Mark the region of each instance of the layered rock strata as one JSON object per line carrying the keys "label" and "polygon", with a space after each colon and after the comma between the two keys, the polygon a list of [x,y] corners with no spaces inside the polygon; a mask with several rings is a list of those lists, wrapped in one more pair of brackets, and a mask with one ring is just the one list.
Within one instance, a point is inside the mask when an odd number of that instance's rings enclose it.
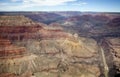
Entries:
{"label": "layered rock strata", "polygon": [[[36,69],[35,75],[38,77],[41,76],[50,77],[48,76],[57,77],[55,76],[64,77],[73,77],[71,76],[79,77],[83,77],[81,76],[88,77],[99,77],[100,75],[100,71],[99,66],[100,62],[99,57],[97,50],[97,46],[95,41],[93,40],[81,38],[82,39],[68,38],[64,38],[60,39],[43,39],[39,41],[40,40],[31,40],[27,43],[26,48],[32,53],[37,54],[35,55],[39,56],[38,61],[38,63],[35,62],[37,66],[38,64],[40,69],[38,71],[38,68],[34,68]],[[90,42],[91,40],[91,44]]]}
{"label": "layered rock strata", "polygon": [[[2,16],[1,14],[0,19],[0,26],[4,26],[2,25],[9,26],[13,26],[20,25],[18,26],[26,25],[30,26],[28,25],[34,25],[35,24],[31,19],[24,17],[26,16],[20,15],[14,15],[16,16],[8,15],[4,15]],[[18,21],[19,21],[19,22],[18,23]]]}
{"label": "layered rock strata", "polygon": [[[28,72],[32,71],[32,67],[30,66],[32,66],[31,62],[36,58],[36,56],[28,53],[24,47],[19,47],[12,45],[10,41],[9,40],[1,39],[0,40],[0,77],[14,77],[25,75],[27,75]],[[26,76],[22,76],[24,77]]]}
{"label": "layered rock strata", "polygon": [[104,39],[102,44],[104,48],[106,51],[105,55],[106,53],[106,60],[110,69],[110,74],[114,74],[112,75],[116,74],[120,74],[120,38],[109,38],[111,37],[107,38]]}
{"label": "layered rock strata", "polygon": [[[99,77],[100,75],[100,69],[99,67],[101,62],[99,58],[100,57],[98,54],[98,47],[96,41],[92,40],[94,39],[80,37],[76,34],[73,35],[69,33],[64,32],[63,29],[59,28],[51,28],[39,23],[39,24],[33,25],[29,25],[4,26],[0,26],[0,37],[5,39],[5,38],[10,40],[15,44],[13,45],[26,47],[26,48],[28,52],[26,54],[26,50],[25,50],[21,48],[11,47],[5,50],[7,50],[11,49],[13,51],[6,51],[4,52],[8,54],[5,57],[11,56],[11,54],[13,58],[12,59],[10,58],[5,59],[6,61],[6,62],[3,63],[4,60],[4,59],[1,59],[1,62],[6,65],[5,66],[0,68],[5,68],[3,69],[5,70],[1,69],[2,73],[6,72],[6,71],[10,73],[17,74],[21,77],[22,77],[25,72],[26,71],[31,70],[32,74],[33,72],[36,77],[80,77]],[[4,42],[2,39],[2,42],[7,44],[5,40]],[[34,54],[35,55],[27,54],[30,53]],[[15,57],[19,55],[22,57]],[[58,24],[52,24],[56,26]],[[15,41],[15,40],[19,40],[20,41]],[[7,47],[2,47],[5,48]],[[26,76],[29,77],[31,76]],[[14,58],[13,56],[14,54]]]}

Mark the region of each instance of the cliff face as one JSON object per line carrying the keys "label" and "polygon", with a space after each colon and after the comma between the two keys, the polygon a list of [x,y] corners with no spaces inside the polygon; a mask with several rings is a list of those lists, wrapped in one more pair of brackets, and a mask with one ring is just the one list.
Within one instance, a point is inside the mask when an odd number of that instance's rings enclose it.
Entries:
{"label": "cliff face", "polygon": [[110,37],[112,38],[108,37],[110,38],[105,38],[103,41],[102,45],[104,49],[106,52],[105,51],[106,57],[106,58],[108,65],[110,69],[110,74],[111,76],[115,74],[120,74],[120,56],[119,58],[120,54],[120,38],[114,38]]}
{"label": "cliff face", "polygon": [[[94,39],[80,37],[76,34],[73,35],[69,33],[64,32],[62,28],[55,27],[59,24],[51,24],[52,27],[45,27],[47,26],[41,23],[36,23],[38,24],[28,25],[30,26],[26,25],[4,26],[0,26],[0,37],[2,38],[11,40],[14,45],[19,46],[25,47],[26,48],[28,52],[23,48],[19,47],[11,46],[11,44],[9,41],[1,40],[1,42],[0,44],[3,45],[4,51],[1,47],[1,53],[2,58],[4,53],[6,55],[5,58],[7,57],[7,59],[0,59],[2,63],[3,67],[1,66],[1,75],[5,72],[5,73],[9,72],[10,73],[15,74],[15,76],[24,77],[30,77],[25,75],[30,75],[29,74],[27,71],[29,70],[32,74],[33,72],[36,77],[74,77],[72,76],[79,77],[99,77],[100,75],[100,69],[99,67],[101,62],[99,58],[98,51],[98,47],[96,41],[92,40]],[[8,57],[12,55],[14,56],[12,60],[10,57]],[[19,55],[22,57],[15,57]],[[8,18],[13,18],[9,16],[8,16]],[[32,55],[30,54],[31,52],[32,54]],[[25,74],[24,76],[24,73],[27,73]]]}
{"label": "cliff face", "polygon": [[17,77],[18,74],[18,76],[21,75],[29,75],[29,76],[32,74],[26,74],[31,71],[29,70],[33,70],[32,69],[30,66],[31,61],[35,60],[36,56],[31,54],[26,51],[25,47],[20,47],[12,45],[10,41],[9,40],[1,39],[0,40],[0,77]]}
{"label": "cliff face", "polygon": [[34,25],[36,26],[33,25],[31,26],[14,26],[16,27],[12,26],[0,26],[0,35],[1,33],[0,37],[2,38],[6,38],[12,40],[18,40],[18,41],[26,39],[37,39],[42,38],[40,39],[45,38],[47,39],[48,38],[60,38],[69,37],[69,34],[68,36],[69,33],[65,33],[63,30],[59,29],[53,29],[55,30],[51,29],[46,29],[42,27],[39,25]]}
{"label": "cliff face", "polygon": [[42,27],[40,26],[34,25],[36,26],[0,26],[0,35],[1,33],[0,37],[2,38],[6,38],[12,40],[19,40],[17,41],[25,39],[26,37],[31,36],[31,37],[35,35],[38,30],[42,29]]}
{"label": "cliff face", "polygon": [[[49,77],[50,76],[54,77],[58,76],[63,77],[73,77],[71,76],[80,77],[84,76],[86,77],[90,76],[91,77],[99,77],[100,73],[99,64],[100,62],[98,53],[97,48],[96,42],[93,40],[81,38],[82,39],[76,39],[73,37],[74,38],[69,39],[71,38],[53,39],[43,39],[39,41],[40,40],[31,40],[27,43],[26,48],[32,53],[37,54],[35,55],[39,56],[38,61],[38,63],[35,62],[35,65],[39,65],[39,69],[40,67],[39,71],[38,68],[33,68],[36,69],[35,75],[38,77],[41,76]],[[92,41],[91,43],[89,42]],[[40,71],[42,72],[39,72]]]}
{"label": "cliff face", "polygon": [[115,37],[120,36],[119,34],[120,34],[119,30],[120,28],[119,23],[120,25],[119,21],[120,23],[120,15],[118,14],[113,15],[111,14],[87,14],[85,15],[80,15],[69,17],[66,19],[62,21],[61,22],[61,23],[66,30],[67,31],[74,33],[77,32],[80,36],[89,37]]}
{"label": "cliff face", "polygon": [[[60,38],[69,37],[67,32],[66,34],[61,27],[59,27],[61,26],[57,27],[58,24],[50,24],[52,25],[49,25],[53,27],[48,27],[44,24],[40,23],[34,23],[34,22],[29,24],[29,25],[22,23],[27,21],[28,23],[33,21],[29,20],[31,19],[26,18],[23,16],[0,16],[0,21],[1,19],[0,25],[1,23],[0,30],[0,37],[2,38],[6,38],[12,40],[18,40],[18,41],[26,39],[37,39],[42,38],[40,39],[44,38],[48,39],[46,38]],[[18,20],[15,19],[20,19],[20,23],[17,24]],[[4,22],[6,24],[1,24]],[[14,25],[12,24],[15,23]],[[22,20],[24,21],[21,21]]]}
{"label": "cliff face", "polygon": [[[0,26],[17,26],[15,25],[19,26],[17,25],[21,26],[24,25],[28,25],[28,26],[32,24],[32,25],[35,24],[32,20],[21,15],[11,16],[13,15],[8,16],[10,15],[6,16],[8,15],[2,15],[4,16],[0,16]],[[19,22],[18,23],[18,21],[19,21]]]}
{"label": "cliff face", "polygon": [[11,45],[11,42],[8,40],[6,40],[0,39],[0,56],[3,58],[7,58],[7,55],[9,59],[9,56],[13,55],[14,58],[14,55],[21,55],[25,52],[25,48],[23,47],[19,47]]}

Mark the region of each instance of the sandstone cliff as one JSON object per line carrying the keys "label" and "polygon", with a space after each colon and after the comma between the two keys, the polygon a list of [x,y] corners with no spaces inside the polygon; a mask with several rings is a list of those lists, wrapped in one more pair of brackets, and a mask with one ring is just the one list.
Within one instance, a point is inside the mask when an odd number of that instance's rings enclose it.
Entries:
{"label": "sandstone cliff", "polygon": [[[92,39],[88,38],[79,37],[77,34],[72,34],[64,32],[65,31],[61,28],[56,28],[44,27],[47,26],[41,23],[36,23],[38,24],[25,25],[21,25],[15,24],[15,26],[0,26],[0,37],[2,38],[11,40],[14,45],[19,46],[25,47],[26,48],[28,52],[27,53],[22,53],[22,51],[24,52],[25,52],[24,48],[21,50],[21,48],[17,48],[13,46],[7,47],[7,49],[5,49],[7,54],[5,57],[5,58],[9,56],[8,54],[14,54],[14,58],[12,59],[7,58],[4,63],[4,59],[1,58],[1,62],[6,66],[1,67],[1,76],[3,72],[7,73],[7,72],[15,74],[15,76],[24,77],[31,77],[23,74],[29,69],[36,77],[81,77],[99,77],[101,73],[100,68],[101,61],[98,54],[98,47],[96,41]],[[3,40],[1,41],[4,43],[0,43],[5,45],[7,44],[9,45],[10,43]],[[55,26],[59,24],[51,24],[51,26]],[[17,55],[21,55],[23,57],[18,57],[16,58]],[[8,18],[12,18],[12,16],[8,16]],[[11,49],[11,51],[7,51],[7,50]],[[13,25],[11,24],[9,23],[9,25]],[[29,54],[32,53],[33,55]],[[1,54],[3,54],[2,51]],[[30,75],[27,73],[26,73],[26,74]]]}
{"label": "sandstone cliff", "polygon": [[24,47],[20,47],[12,45],[10,41],[9,40],[1,39],[0,39],[0,77],[16,77],[20,75],[22,76],[21,77],[23,76],[21,75],[26,75],[24,77],[27,75],[31,76],[29,75],[32,75],[27,73],[30,72],[32,71],[32,68],[33,64],[31,64],[33,60],[35,60],[37,56],[34,55],[27,52]]}

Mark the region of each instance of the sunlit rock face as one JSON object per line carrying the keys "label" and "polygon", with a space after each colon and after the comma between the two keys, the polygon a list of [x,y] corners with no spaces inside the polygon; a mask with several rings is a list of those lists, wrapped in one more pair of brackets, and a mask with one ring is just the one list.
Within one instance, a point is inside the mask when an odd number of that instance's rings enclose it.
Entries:
{"label": "sunlit rock face", "polygon": [[8,55],[8,57],[13,55],[14,58],[14,55],[23,55],[21,54],[25,53],[25,49],[26,48],[22,47],[13,46],[9,40],[0,39],[0,53],[1,57],[6,58]]}
{"label": "sunlit rock face", "polygon": [[[35,23],[33,22],[35,24],[30,23],[29,25],[22,23],[25,22],[32,22],[31,20],[27,18],[26,18],[23,16],[0,16],[0,21],[1,19],[0,25],[1,23],[0,30],[0,37],[2,38],[6,38],[12,40],[17,40],[19,41],[25,39],[37,39],[42,38],[40,39],[47,38],[60,38],[69,37],[68,34],[69,33],[65,33],[62,28],[61,28],[59,24],[55,23],[49,25],[52,27],[47,27],[45,24],[41,23]],[[16,19],[21,19],[20,22],[21,22],[20,24],[16,24],[17,22],[18,20]],[[7,24],[2,24],[3,22],[4,20],[4,23],[9,23]],[[22,19],[23,21],[23,22],[21,21]],[[14,23],[15,23],[14,25],[12,24]],[[11,22],[13,21],[13,23]]]}
{"label": "sunlit rock face", "polygon": [[[4,16],[0,16],[0,26],[14,26],[19,25],[20,26],[25,25],[29,26],[30,25],[34,25],[35,24],[31,19],[27,18],[26,17],[22,15],[18,15],[17,17],[17,15],[15,16],[9,15],[11,16],[7,15],[7,17],[5,14]],[[18,21],[19,21],[19,22],[18,23]]]}
{"label": "sunlit rock face", "polygon": [[[38,60],[39,63],[38,64],[42,71],[40,72],[35,72],[35,74],[37,77],[42,76],[48,77],[50,76],[54,77],[58,76],[63,77],[73,77],[71,76],[80,77],[89,77],[87,76],[94,77],[99,77],[100,75],[99,63],[100,63],[98,52],[97,47],[98,49],[96,42],[94,40],[90,39],[80,38],[75,38],[74,36],[70,38],[64,38],[50,39],[50,38],[46,40],[47,39],[37,40],[30,40],[26,45],[27,50],[29,50],[31,54],[32,53],[33,53],[40,57]],[[37,66],[37,63],[36,64]]]}
{"label": "sunlit rock face", "polygon": [[[2,40],[3,43],[0,43],[1,44],[6,45],[7,47],[6,51],[5,51],[7,54],[5,57],[7,57],[7,59],[0,59],[3,66],[0,67],[5,69],[1,69],[0,72],[1,70],[1,74],[5,72],[6,73],[11,73],[16,76],[23,77],[30,77],[31,73],[35,73],[33,74],[37,77],[99,77],[101,73],[100,70],[99,66],[101,62],[100,61],[98,53],[98,47],[96,41],[92,39],[88,38],[79,37],[78,34],[72,34],[65,32],[64,31],[59,25],[59,24],[54,23],[50,25],[52,27],[46,27],[46,25],[41,23],[37,23],[39,24],[28,25],[30,26],[23,25],[19,26],[20,25],[12,26],[0,26],[0,37],[5,39],[5,38],[10,40],[17,46],[11,46],[11,42]],[[10,58],[8,54],[9,54],[12,55],[12,58]],[[22,48],[20,47],[15,47],[18,46],[22,46]],[[7,51],[7,50],[11,49],[11,51]],[[5,48],[6,48],[6,47],[2,47]]]}
{"label": "sunlit rock face", "polygon": [[68,34],[70,33],[65,33],[63,30],[59,29],[48,29],[44,28],[39,25],[33,25],[31,26],[14,26],[16,27],[12,26],[0,26],[0,35],[1,33],[0,37],[2,38],[6,38],[12,40],[18,40],[19,41],[25,39],[38,39],[41,38],[39,39],[47,38],[45,39],[50,38],[62,38],[69,37],[69,35]]}
{"label": "sunlit rock face", "polygon": [[28,53],[24,47],[20,47],[12,45],[10,41],[9,40],[1,39],[0,40],[0,77],[17,77],[17,75],[22,75],[26,73],[27,72],[29,71],[27,70],[32,70],[31,66],[32,64],[31,65],[32,61],[38,56],[33,55]]}

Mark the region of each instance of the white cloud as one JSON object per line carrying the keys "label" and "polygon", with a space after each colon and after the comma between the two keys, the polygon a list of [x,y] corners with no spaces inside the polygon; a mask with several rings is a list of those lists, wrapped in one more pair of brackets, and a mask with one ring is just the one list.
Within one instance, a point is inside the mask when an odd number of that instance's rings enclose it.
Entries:
{"label": "white cloud", "polygon": [[74,3],[71,5],[80,6],[85,5],[89,3],[83,2],[77,2],[79,3]]}
{"label": "white cloud", "polygon": [[23,0],[23,3],[28,3],[35,4],[39,5],[38,4],[41,6],[50,6],[61,5],[67,2],[78,1],[76,0]]}
{"label": "white cloud", "polygon": [[[75,6],[84,5],[88,3],[82,2],[76,2],[79,0],[9,0],[12,2],[10,3],[0,3],[0,5],[3,5],[1,7],[3,8],[0,8],[0,10],[6,10],[4,9],[13,10],[21,10],[33,7],[37,7],[46,6],[53,6],[62,5],[66,5],[69,1],[70,3],[70,4]],[[18,2],[19,1],[21,2]]]}
{"label": "white cloud", "polygon": [[11,0],[11,2],[15,2],[20,1],[22,0]]}
{"label": "white cloud", "polygon": [[8,5],[8,3],[0,3],[1,7],[2,6]]}
{"label": "white cloud", "polygon": [[85,2],[81,3],[85,5],[87,4],[89,4]]}

